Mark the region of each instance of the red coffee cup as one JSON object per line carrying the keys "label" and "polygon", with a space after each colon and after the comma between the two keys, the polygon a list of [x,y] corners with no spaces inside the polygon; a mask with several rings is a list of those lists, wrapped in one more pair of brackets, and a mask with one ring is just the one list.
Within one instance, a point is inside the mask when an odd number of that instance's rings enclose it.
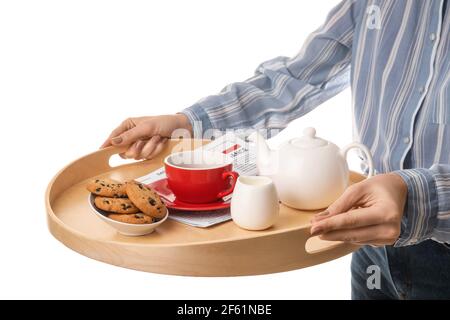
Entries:
{"label": "red coffee cup", "polygon": [[232,171],[232,160],[224,154],[214,152],[198,151],[189,151],[171,154],[165,158],[164,165],[169,187],[177,198],[177,200],[190,203],[209,203],[217,201],[233,192],[239,173]]}

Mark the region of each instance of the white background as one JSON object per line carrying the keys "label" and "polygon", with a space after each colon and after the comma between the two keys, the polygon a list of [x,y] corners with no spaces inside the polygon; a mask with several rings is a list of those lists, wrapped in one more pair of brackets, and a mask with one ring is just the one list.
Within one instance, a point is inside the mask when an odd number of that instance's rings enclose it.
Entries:
{"label": "white background", "polygon": [[[306,1],[294,0],[248,0],[80,1],[17,1],[0,1],[0,60],[1,160],[2,194],[0,227],[0,298],[121,298],[176,299],[219,298],[266,299],[329,298],[346,299],[350,298],[350,256],[315,267],[273,275],[230,278],[196,278],[155,275],[123,269],[88,259],[66,248],[52,237],[45,226],[44,190],[52,176],[67,163],[97,149],[112,128],[129,116],[174,113],[192,104],[204,96],[217,92],[230,82],[243,80],[251,76],[259,63],[280,55],[292,56],[299,51],[306,36],[320,25],[337,0]],[[342,146],[351,141],[351,104],[349,92],[347,91],[298,120],[272,141],[274,145],[299,133],[304,126],[316,126],[319,135]]]}

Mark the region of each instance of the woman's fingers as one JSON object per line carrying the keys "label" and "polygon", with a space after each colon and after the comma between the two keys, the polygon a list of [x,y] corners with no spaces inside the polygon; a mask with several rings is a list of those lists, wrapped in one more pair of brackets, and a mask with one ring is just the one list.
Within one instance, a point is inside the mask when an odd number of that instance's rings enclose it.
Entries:
{"label": "woman's fingers", "polygon": [[119,135],[128,130],[134,127],[135,127],[135,125],[134,121],[130,118],[122,122],[118,127],[114,129],[105,141],[100,148],[105,148],[109,146],[112,146],[112,138],[119,136]]}
{"label": "woman's fingers", "polygon": [[122,123],[120,126],[113,130],[106,140],[105,141],[101,146],[100,148],[102,149],[107,147],[112,146],[111,139],[116,136],[120,135],[125,129],[124,130]]}
{"label": "woman's fingers", "polygon": [[101,146],[100,149],[106,148],[107,147],[112,146],[112,143],[111,139],[116,136],[117,136],[124,131],[122,131],[118,130],[122,128],[118,127],[111,133]]}
{"label": "woman's fingers", "polygon": [[100,147],[100,149],[103,149],[112,145],[109,136]]}
{"label": "woman's fingers", "polygon": [[341,197],[340,197],[333,203],[329,206],[328,210],[332,214],[337,214],[349,211],[351,209],[358,206],[361,200],[365,194],[364,183],[360,182],[350,186],[344,192]]}
{"label": "woman's fingers", "polygon": [[159,136],[154,136],[148,140],[139,140],[134,143],[130,146],[126,152],[119,154],[120,157],[124,159],[134,159],[138,160],[145,159],[151,159],[161,152],[165,145],[168,139],[166,138],[162,138]]}
{"label": "woman's fingers", "polygon": [[311,223],[316,223],[320,221],[331,217],[332,216],[336,215],[336,213],[332,215],[328,209],[327,210],[320,212],[314,215],[312,219],[311,218]]}
{"label": "woman's fingers", "polygon": [[139,126],[139,125],[135,127],[130,129],[111,139],[112,145],[120,147],[123,146],[128,146],[135,142],[139,140],[146,140],[150,138],[152,136],[150,128],[146,126]]}
{"label": "woman's fingers", "polygon": [[362,244],[362,243],[371,245],[392,244],[396,238],[394,234],[390,234],[386,226],[382,225],[376,225],[374,226],[364,227],[348,230],[338,230],[325,233],[320,236],[320,239],[330,241],[340,241],[353,243],[358,244]]}
{"label": "woman's fingers", "polygon": [[140,140],[138,140],[132,144],[124,154],[124,158],[127,159],[137,159],[140,154],[142,149],[146,143],[146,141]]}
{"label": "woman's fingers", "polygon": [[167,138],[163,138],[159,136],[154,136],[148,140],[139,140],[132,144],[125,153],[118,154],[124,159],[134,159],[138,160],[145,159],[152,159],[162,151],[165,145],[168,140]]}
{"label": "woman's fingers", "polygon": [[167,138],[163,138],[157,145],[154,150],[146,159],[151,159],[158,155],[163,149],[164,148],[166,143],[168,140]]}
{"label": "woman's fingers", "polygon": [[325,233],[336,230],[345,229],[351,229],[368,226],[379,224],[382,224],[384,221],[384,213],[380,213],[380,211],[372,207],[367,208],[360,208],[348,211],[344,213],[329,217],[328,219],[321,220],[313,223],[311,229],[311,234],[316,235]]}
{"label": "woman's fingers", "polygon": [[311,221],[312,223],[327,219],[340,214],[347,212],[353,208],[358,207],[359,202],[364,196],[364,187],[362,183],[358,183],[353,185],[346,189],[342,195],[324,211],[319,213],[315,215]]}
{"label": "woman's fingers", "polygon": [[113,131],[105,142],[101,147],[105,147],[111,145],[121,147],[127,146],[131,146],[135,142],[139,140],[147,140],[155,134],[155,128],[156,123],[150,120],[143,122],[135,119],[135,118],[131,118],[126,120],[118,127]]}
{"label": "woman's fingers", "polygon": [[148,159],[148,158],[155,149],[160,141],[161,141],[161,138],[158,134],[150,139],[149,139],[143,147],[139,155],[139,158],[142,159]]}

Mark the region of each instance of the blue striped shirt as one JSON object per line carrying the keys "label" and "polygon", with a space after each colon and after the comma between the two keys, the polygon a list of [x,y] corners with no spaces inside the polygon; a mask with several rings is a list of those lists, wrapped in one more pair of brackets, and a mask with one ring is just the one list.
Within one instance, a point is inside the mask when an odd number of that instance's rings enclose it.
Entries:
{"label": "blue striped shirt", "polygon": [[254,76],[246,81],[229,85],[221,93],[205,98],[182,112],[190,118],[196,137],[211,129],[242,128],[269,128],[282,130],[293,120],[309,112],[323,102],[351,85],[355,138],[369,147],[374,155],[376,169],[378,173],[397,172],[408,184],[408,194],[400,237],[395,245],[400,246],[414,244],[427,239],[433,239],[440,242],[450,242],[450,45],[450,14],[444,15],[446,3],[442,0],[344,0],[330,12],[324,24],[308,38],[299,54],[292,58],[280,57],[263,63],[258,67]]}

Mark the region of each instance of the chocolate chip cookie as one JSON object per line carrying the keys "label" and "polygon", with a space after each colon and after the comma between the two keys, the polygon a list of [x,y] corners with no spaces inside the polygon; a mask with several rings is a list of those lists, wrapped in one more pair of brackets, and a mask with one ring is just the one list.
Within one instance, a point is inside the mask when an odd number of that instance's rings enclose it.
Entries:
{"label": "chocolate chip cookie", "polygon": [[117,214],[113,213],[108,215],[109,218],[119,222],[127,223],[132,224],[149,224],[157,221],[156,220],[156,219],[142,213],[128,214]]}
{"label": "chocolate chip cookie", "polygon": [[164,204],[161,200],[158,194],[149,188],[142,184],[134,181],[127,183],[126,188],[126,192],[129,198],[134,204],[137,207],[145,214],[158,219],[163,218],[166,214],[167,210]]}
{"label": "chocolate chip cookie", "polygon": [[96,195],[105,197],[118,198],[127,198],[126,189],[126,184],[110,179],[97,179],[90,181],[87,185],[87,190]]}
{"label": "chocolate chip cookie", "polygon": [[141,211],[132,203],[130,199],[120,198],[113,198],[103,197],[97,196],[94,201],[96,207],[104,211],[124,214],[128,214],[137,213]]}

